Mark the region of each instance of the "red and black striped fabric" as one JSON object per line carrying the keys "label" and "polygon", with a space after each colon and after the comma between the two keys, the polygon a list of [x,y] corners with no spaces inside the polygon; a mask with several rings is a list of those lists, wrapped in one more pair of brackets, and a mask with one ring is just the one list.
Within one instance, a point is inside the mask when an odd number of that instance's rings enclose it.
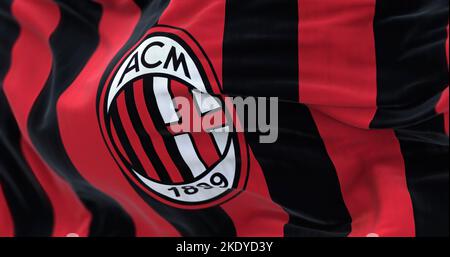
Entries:
{"label": "red and black striped fabric", "polygon": [[[351,236],[448,236],[449,179],[448,150],[449,75],[448,52],[449,2],[445,0],[193,0],[32,0],[0,0],[0,236],[208,236],[340,237]],[[237,166],[247,169],[245,188],[239,180],[231,190],[239,191],[227,200],[200,208],[181,208],[159,200],[123,173],[123,166],[130,167],[146,178],[165,183],[189,182],[202,173],[193,174],[176,148],[177,144],[161,116],[151,114],[158,108],[150,90],[155,82],[145,77],[128,83],[133,86],[118,95],[106,120],[113,148],[105,141],[98,111],[98,99],[102,97],[102,88],[123,58],[153,29],[158,27],[165,31],[177,30],[202,48],[192,50],[204,67],[205,76],[213,78],[220,87],[210,89],[225,96],[279,97],[279,137],[274,144],[261,144],[258,133],[239,133],[234,140],[234,150],[241,155]],[[217,162],[221,152],[211,135],[193,133],[188,137],[196,147],[201,165],[208,167]],[[173,78],[166,85],[174,96],[191,94]]]}

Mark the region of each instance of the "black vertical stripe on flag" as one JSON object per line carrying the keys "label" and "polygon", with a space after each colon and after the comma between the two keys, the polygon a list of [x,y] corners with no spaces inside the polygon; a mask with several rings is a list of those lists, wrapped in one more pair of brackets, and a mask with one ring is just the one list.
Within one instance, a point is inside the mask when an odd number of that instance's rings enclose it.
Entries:
{"label": "black vertical stripe on flag", "polygon": [[0,80],[2,88],[3,86],[3,81],[9,69],[11,62],[11,52],[14,44],[18,37],[20,29],[16,21],[13,17],[11,8],[12,4],[12,0],[0,1],[0,24],[2,24],[0,27],[1,46],[0,51]]}
{"label": "black vertical stripe on flag", "polygon": [[443,130],[445,121],[443,115],[439,115],[417,125],[405,128],[396,129],[395,134],[399,141],[401,150],[405,165],[406,179],[412,202],[414,214],[415,224],[416,236],[420,237],[437,236],[449,236],[448,206],[449,198],[449,162],[448,164],[449,142],[448,137]]}
{"label": "black vertical stripe on flag", "polygon": [[9,0],[0,2],[0,40],[2,44],[0,48],[0,184],[2,188],[13,219],[15,236],[51,236],[53,229],[53,213],[51,204],[48,197],[22,155],[20,143],[21,135],[15,119],[12,113],[3,90],[3,82],[10,66],[11,60],[11,52],[14,44],[18,37],[20,29],[17,23],[12,16],[11,7],[12,1]]}
{"label": "black vertical stripe on flag", "polygon": [[[236,231],[233,223],[229,216],[219,207],[215,207],[199,210],[185,210],[169,206],[158,201],[151,197],[133,182],[129,180],[129,182],[140,195],[150,206],[170,223],[184,236],[236,236]],[[161,14],[170,2],[166,0],[151,1],[141,0],[135,0],[136,4],[141,8],[141,17],[132,35],[125,45],[116,55],[108,66],[105,73],[102,77],[100,85],[104,85],[108,75],[126,52],[153,26],[155,25]],[[100,89],[97,98],[100,99]],[[156,126],[159,123],[155,120],[154,122]]]}
{"label": "black vertical stripe on flag", "polygon": [[377,101],[378,109],[371,124],[372,128],[393,127],[399,141],[405,165],[406,179],[412,202],[417,236],[439,236],[448,235],[448,175],[449,170],[448,161],[448,139],[443,130],[443,116],[436,114],[435,106],[441,96],[441,92],[448,86],[448,70],[446,56],[446,44],[449,2],[445,0],[424,0],[410,1],[406,0],[388,1],[377,0],[374,23],[377,69]]}
{"label": "black vertical stripe on flag", "polygon": [[28,165],[22,154],[20,145],[21,135],[19,129],[8,105],[4,93],[0,89],[0,181],[10,210],[14,225],[14,235],[19,237],[24,236],[51,236],[53,229],[53,212],[51,203],[46,193]]}
{"label": "black vertical stripe on flag", "polygon": [[406,178],[409,191],[411,196],[414,214],[416,232],[416,236],[420,237],[449,236],[449,168],[448,155],[449,151],[448,144],[444,145],[434,144],[416,140],[402,140],[405,136],[403,132],[395,132],[400,141],[400,145],[405,164]]}
{"label": "black vertical stripe on flag", "polygon": [[131,218],[117,202],[91,185],[80,175],[67,155],[59,131],[56,113],[56,104],[59,97],[71,84],[78,75],[95,50],[99,42],[98,25],[102,14],[101,5],[90,1],[56,1],[60,9],[61,16],[59,24],[51,36],[50,41],[51,50],[54,58],[51,73],[44,87],[31,110],[28,122],[28,129],[32,142],[40,154],[55,171],[69,182],[76,193],[92,215],[92,220],[90,230],[90,236],[132,236],[136,232]]}
{"label": "black vertical stripe on flag", "polygon": [[134,97],[134,89],[132,85],[125,90],[125,96],[126,106],[135,131],[138,135],[140,141],[146,153],[148,158],[151,162],[162,183],[170,184],[171,180],[169,174],[154,147],[150,137],[147,133],[141,120],[136,105]]}
{"label": "black vertical stripe on flag", "polygon": [[447,146],[449,145],[449,137],[445,133],[445,120],[443,115],[438,115],[428,120],[416,125],[408,127],[396,129],[397,134],[397,138],[401,141],[413,141],[417,142]]}
{"label": "black vertical stripe on flag", "polygon": [[[260,164],[265,175],[269,191],[273,201],[282,206],[289,215],[289,221],[284,228],[285,236],[347,236],[350,231],[351,218],[343,200],[336,171],[328,155],[310,112],[306,106],[285,99],[298,101],[298,27],[297,0],[274,1],[264,0],[243,1],[235,0],[228,0],[226,6],[226,18],[224,43],[223,84],[225,92],[237,95],[253,95],[278,96],[282,97],[279,104],[279,138],[274,144],[259,144],[259,133],[246,133],[247,141]],[[264,91],[261,95],[260,90]]]}
{"label": "black vertical stripe on flag", "polygon": [[[227,83],[223,84],[224,93],[228,95],[251,96],[275,96],[294,101],[298,101],[298,78],[293,79],[298,73],[297,64],[298,46],[297,40],[298,30],[298,12],[296,0],[249,0],[245,1],[233,0],[227,0],[223,49],[223,56],[224,70],[227,74]],[[267,65],[269,59],[271,64]]]}
{"label": "black vertical stripe on flag", "polygon": [[448,72],[446,56],[446,29],[448,22],[449,0],[417,0],[413,1],[405,0],[388,1],[378,0],[376,4],[376,9],[374,21],[374,29],[376,52],[377,74],[377,103],[378,109],[370,126],[374,128],[401,127],[415,125],[435,115],[435,107],[442,92],[448,84]]}

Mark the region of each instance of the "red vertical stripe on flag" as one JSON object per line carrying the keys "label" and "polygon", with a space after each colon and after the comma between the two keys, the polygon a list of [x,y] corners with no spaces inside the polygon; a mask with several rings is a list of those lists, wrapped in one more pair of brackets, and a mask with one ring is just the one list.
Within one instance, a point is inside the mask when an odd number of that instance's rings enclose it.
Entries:
{"label": "red vertical stripe on flag", "polygon": [[377,89],[376,76],[375,44],[373,30],[373,21],[375,10],[375,0],[349,0],[345,1],[325,0],[318,1],[314,0],[299,0],[299,73],[300,81],[299,96],[300,102],[349,124],[367,129],[376,111],[376,95]]}
{"label": "red vertical stripe on flag", "polygon": [[375,12],[375,0],[351,0],[338,3],[332,0],[315,1],[311,0],[299,0],[299,57],[300,101],[309,105],[313,116],[329,155],[335,165],[345,203],[352,217],[352,231],[350,236],[364,236],[373,233],[383,236],[414,236],[414,220],[411,200],[407,188],[404,163],[399,144],[393,131],[369,131],[361,128],[368,128],[376,110],[377,85],[373,20]]}
{"label": "red vertical stripe on flag", "polygon": [[219,161],[220,157],[217,151],[217,147],[215,147],[215,142],[214,144],[213,139],[209,133],[205,132],[193,132],[191,134],[194,144],[194,145],[198,147],[197,150],[198,150],[200,155],[207,166],[208,167],[210,167]]}
{"label": "red vertical stripe on flag", "polygon": [[270,195],[263,172],[259,164],[251,150],[250,151],[249,177],[246,190],[240,194],[234,199],[225,203],[222,206],[227,213],[232,217],[236,227],[238,228],[238,236],[245,237],[284,237],[284,226],[289,222],[289,215],[278,205],[272,201]]}
{"label": "red vertical stripe on flag", "polygon": [[446,29],[447,35],[445,44],[446,48],[445,46],[446,54],[447,62],[447,66],[449,69],[449,36],[450,32],[449,29],[449,25],[447,25]]}
{"label": "red vertical stripe on flag", "polygon": [[144,81],[140,80],[135,81],[133,86],[134,90],[134,96],[137,108],[139,111],[139,115],[145,129],[150,138],[159,158],[160,158],[164,165],[173,183],[178,183],[183,182],[183,178],[168,151],[165,145],[163,138],[157,130],[149,113],[145,102],[144,93],[143,82]]}
{"label": "red vertical stripe on flag", "polygon": [[168,25],[184,29],[192,35],[205,51],[214,68],[219,80],[222,81],[222,42],[224,29],[225,11],[225,0],[211,0],[207,1],[197,0],[191,0],[189,1],[171,1],[169,5],[161,17],[160,16],[159,24]]}
{"label": "red vertical stripe on flag", "polygon": [[352,218],[352,231],[350,236],[364,236],[373,233],[383,236],[415,236],[413,208],[406,181],[405,168],[400,146],[392,130],[382,130],[372,131],[351,127],[337,121],[317,111],[312,111],[315,120],[328,152],[336,168],[344,200]]}
{"label": "red vertical stripe on flag", "polygon": [[444,126],[445,132],[448,136],[449,134],[449,87],[447,87],[442,94],[441,97],[436,106],[436,112],[444,115]]}
{"label": "red vertical stripe on flag", "polygon": [[0,185],[0,222],[1,220],[0,227],[0,237],[13,237],[14,235],[14,227],[12,217],[9,209],[8,204],[4,195],[1,184]]}
{"label": "red vertical stripe on flag", "polygon": [[64,237],[71,233],[74,233],[80,236],[85,237],[89,235],[89,231],[91,220],[91,215],[67,183],[59,177],[44,164],[40,158],[28,144],[23,139],[21,142],[21,148],[23,155],[39,181],[49,198],[52,204],[54,214],[54,225],[53,236],[58,237]]}
{"label": "red vertical stripe on flag", "polygon": [[125,43],[132,34],[141,14],[139,7],[132,1],[115,1],[101,0],[103,15],[100,25],[100,41],[96,51],[74,82],[60,97],[57,104],[58,123],[62,139],[70,159],[83,177],[89,182],[118,201],[131,216],[135,224],[137,236],[179,236],[179,232],[166,220],[158,214],[140,197],[127,181],[112,157],[103,139],[98,125],[96,105],[96,98],[99,84],[103,73],[114,56]]}
{"label": "red vertical stripe on flag", "polygon": [[[250,151],[250,171],[246,190],[236,197],[221,206],[224,210],[232,219],[236,228],[237,236],[255,236],[259,235],[274,236],[284,236],[283,229],[288,220],[288,215],[277,205],[271,199],[267,187],[264,176],[258,163]],[[160,19],[160,24],[178,27],[187,30],[199,43],[212,63],[219,80],[222,84],[222,50],[225,16],[225,1],[221,0],[212,0],[207,2],[200,0],[193,0],[191,1],[172,1]],[[213,150],[205,148],[205,152]]]}

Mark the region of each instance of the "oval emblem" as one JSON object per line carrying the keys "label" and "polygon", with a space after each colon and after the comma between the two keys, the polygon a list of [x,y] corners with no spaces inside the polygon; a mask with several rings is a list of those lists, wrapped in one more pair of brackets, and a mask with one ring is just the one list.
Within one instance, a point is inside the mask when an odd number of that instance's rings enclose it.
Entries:
{"label": "oval emblem", "polygon": [[159,26],[153,28],[133,47],[125,54],[112,70],[105,83],[99,87],[98,113],[101,130],[106,143],[113,157],[127,178],[138,190],[142,190],[154,198],[164,203],[175,207],[192,209],[205,208],[220,204],[235,196],[245,188],[248,172],[248,152],[243,133],[235,133],[234,110],[232,105],[226,103],[221,93],[221,87],[210,61],[197,42],[187,33],[179,29]]}

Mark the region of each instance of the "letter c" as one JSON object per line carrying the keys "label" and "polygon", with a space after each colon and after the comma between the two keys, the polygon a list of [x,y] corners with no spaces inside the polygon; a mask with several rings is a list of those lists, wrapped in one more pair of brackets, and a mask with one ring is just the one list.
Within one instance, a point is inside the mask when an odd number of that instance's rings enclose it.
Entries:
{"label": "letter c", "polygon": [[149,68],[149,69],[154,68],[162,64],[162,62],[160,61],[155,62],[157,63],[149,63],[145,60],[145,56],[147,52],[151,47],[156,46],[160,47],[161,49],[164,45],[164,43],[156,41],[157,42],[153,42],[146,46],[142,53],[141,58],[141,62],[144,67]]}

